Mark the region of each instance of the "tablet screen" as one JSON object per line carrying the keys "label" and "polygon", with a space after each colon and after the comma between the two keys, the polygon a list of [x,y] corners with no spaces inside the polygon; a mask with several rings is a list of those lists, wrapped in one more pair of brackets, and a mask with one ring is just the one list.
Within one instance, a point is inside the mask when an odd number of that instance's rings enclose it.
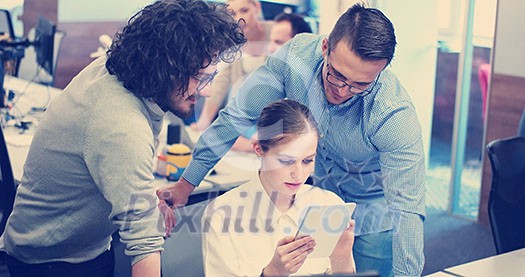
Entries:
{"label": "tablet screen", "polygon": [[333,250],[341,234],[347,227],[356,206],[356,203],[345,203],[347,204],[325,205],[315,205],[309,206],[304,215],[299,226],[296,236],[296,238],[308,235],[312,236],[316,243],[316,245],[313,252],[309,254],[309,257],[315,258],[324,257],[329,257]]}

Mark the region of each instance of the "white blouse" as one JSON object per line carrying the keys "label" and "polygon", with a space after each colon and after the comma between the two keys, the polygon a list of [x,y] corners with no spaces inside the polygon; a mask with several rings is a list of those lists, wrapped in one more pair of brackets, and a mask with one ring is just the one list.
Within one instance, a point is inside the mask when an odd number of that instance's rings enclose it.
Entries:
{"label": "white blouse", "polygon": [[[202,218],[202,244],[205,276],[259,276],[264,268],[273,257],[278,241],[286,236],[293,235],[297,232],[299,217],[309,205],[343,204],[343,200],[333,192],[308,185],[303,185],[296,194],[292,207],[286,213],[281,213],[275,206],[260,184],[259,177],[255,174],[250,181],[220,196],[208,204]],[[305,275],[322,274],[330,270],[329,258],[325,258],[307,258],[304,264],[295,275]]]}

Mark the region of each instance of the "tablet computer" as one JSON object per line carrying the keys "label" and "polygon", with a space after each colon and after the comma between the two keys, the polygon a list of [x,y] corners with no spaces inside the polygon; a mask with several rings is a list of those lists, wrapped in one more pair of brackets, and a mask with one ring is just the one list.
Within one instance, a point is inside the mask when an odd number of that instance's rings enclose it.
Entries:
{"label": "tablet computer", "polygon": [[342,233],[347,227],[356,206],[356,203],[344,203],[346,204],[324,205],[313,205],[308,207],[303,216],[296,234],[296,239],[303,236],[310,235],[315,240],[316,244],[312,253],[308,256],[314,258],[325,257],[329,257],[336,245],[338,240]]}

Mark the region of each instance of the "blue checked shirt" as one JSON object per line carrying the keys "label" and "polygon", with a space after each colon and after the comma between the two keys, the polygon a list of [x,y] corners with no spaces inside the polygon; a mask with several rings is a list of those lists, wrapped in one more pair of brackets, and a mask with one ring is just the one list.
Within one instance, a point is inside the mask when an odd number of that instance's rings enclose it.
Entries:
{"label": "blue checked shirt", "polygon": [[311,34],[300,34],[268,58],[267,62],[248,77],[237,94],[220,113],[218,119],[203,133],[194,149],[193,158],[182,177],[191,183],[198,185],[207,173],[229,149],[239,135],[254,125],[262,109],[271,102],[286,98],[295,100],[309,107],[318,123],[320,135],[315,168],[315,185],[334,191],[347,202],[356,202],[358,206],[354,215],[356,222],[356,236],[393,230],[393,267],[395,276],[419,276],[424,266],[423,241],[423,222],[425,215],[425,165],[421,129],[411,99],[395,75],[387,69],[382,73],[372,93],[364,97],[354,97],[339,106],[327,103],[322,84],[322,73],[323,60],[321,52],[322,37]]}

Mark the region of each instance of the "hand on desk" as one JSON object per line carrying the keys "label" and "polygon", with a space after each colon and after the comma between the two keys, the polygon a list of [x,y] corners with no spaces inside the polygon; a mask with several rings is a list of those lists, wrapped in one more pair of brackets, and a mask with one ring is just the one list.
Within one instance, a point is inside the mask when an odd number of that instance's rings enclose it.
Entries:
{"label": "hand on desk", "polygon": [[170,235],[172,230],[176,223],[175,217],[172,209],[184,206],[187,202],[190,194],[195,188],[192,184],[182,178],[174,184],[157,190],[157,195],[160,200],[159,204],[159,208],[164,217],[166,228],[166,236]]}

